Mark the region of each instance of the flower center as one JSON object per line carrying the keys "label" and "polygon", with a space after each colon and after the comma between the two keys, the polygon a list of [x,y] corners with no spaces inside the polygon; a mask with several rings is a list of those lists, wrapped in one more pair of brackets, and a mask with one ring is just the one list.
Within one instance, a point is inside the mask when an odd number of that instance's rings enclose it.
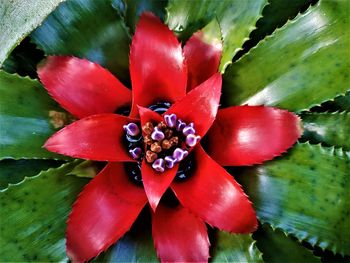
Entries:
{"label": "flower center", "polygon": [[[141,127],[134,123],[129,123],[123,127],[125,131],[124,141],[130,155],[134,159],[138,161],[137,163],[128,163],[126,168],[131,180],[138,184],[142,182],[140,168],[140,164],[143,159],[157,172],[161,174],[168,169],[172,169],[175,165],[179,163],[179,167],[176,176],[175,180],[180,181],[186,180],[194,167],[194,161],[192,157],[189,153],[190,149],[196,145],[201,137],[197,135],[194,123],[186,123],[179,118],[175,114],[163,115],[163,120],[158,123],[152,122],[148,122]],[[164,101],[148,107],[159,114],[163,114],[172,105]]]}

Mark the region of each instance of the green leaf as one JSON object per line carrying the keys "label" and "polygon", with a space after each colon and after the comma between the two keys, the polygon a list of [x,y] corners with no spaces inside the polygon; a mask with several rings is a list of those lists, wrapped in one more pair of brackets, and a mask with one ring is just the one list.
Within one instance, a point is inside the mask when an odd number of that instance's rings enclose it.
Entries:
{"label": "green leaf", "polygon": [[58,262],[66,259],[65,250],[65,232],[67,216],[71,209],[71,205],[82,188],[88,181],[84,179],[65,175],[78,163],[72,162],[55,169],[51,169],[34,177],[27,178],[22,182],[17,185],[12,185],[4,191],[0,193],[0,206],[1,210],[0,219],[1,225],[0,234],[1,260],[7,262]]}
{"label": "green leaf", "polygon": [[301,10],[305,10],[312,2],[315,2],[315,0],[292,0],[294,1],[286,0],[269,0],[269,5],[266,6],[263,11],[263,17],[256,23],[257,29],[252,32],[250,36],[251,44],[253,46],[257,43],[267,35],[271,34],[275,29],[282,26],[290,19],[294,18]]}
{"label": "green leaf", "polygon": [[179,37],[184,40],[189,38],[194,32],[202,28],[216,17],[219,21],[222,32],[224,44],[223,49],[223,53],[219,70],[224,71],[228,64],[230,64],[233,57],[241,48],[243,44],[248,38],[251,31],[255,28],[255,24],[261,15],[262,10],[268,0],[243,1],[241,0],[226,0],[220,1],[200,0],[196,1],[176,0],[170,0],[167,9],[167,15],[166,22],[172,30],[178,33]]}
{"label": "green leaf", "polygon": [[125,21],[128,26],[131,30],[133,32],[135,31],[135,27],[139,19],[140,14],[145,11],[148,11],[153,13],[159,17],[163,20],[165,16],[165,8],[168,2],[167,0],[127,0],[126,3],[126,12]]}
{"label": "green leaf", "polygon": [[342,113],[337,112],[333,113],[304,113],[301,115],[303,122],[304,129],[303,140],[308,140],[313,143],[322,143],[327,146],[335,146],[342,147],[346,150],[350,150],[350,142],[349,138],[350,132],[350,113],[344,112]]}
{"label": "green leaf", "polygon": [[49,55],[71,55],[79,57],[84,57],[90,60],[98,63],[107,68],[117,76],[122,81],[127,82],[129,78],[128,66],[129,62],[128,58],[129,52],[130,37],[127,29],[117,10],[113,8],[110,1],[80,0],[70,0],[60,5],[31,36],[35,43]]}
{"label": "green leaf", "polygon": [[0,24],[0,41],[1,45],[0,52],[0,67],[10,53],[19,43],[23,39],[43,21],[63,0],[49,0],[51,1],[43,0],[10,0],[6,1],[1,1],[0,8],[0,15],[1,19]]}
{"label": "green leaf", "polygon": [[293,111],[299,111],[310,108],[345,92],[350,89],[349,59],[345,59],[349,55],[350,38],[348,4],[348,0],[332,1],[321,1],[314,6],[310,7],[306,13],[299,16],[295,19],[276,31],[272,36],[267,38],[231,66],[225,73],[223,86],[225,95],[224,100],[225,105],[247,104],[252,105],[273,105]]}
{"label": "green leaf", "polygon": [[338,96],[331,100],[327,101],[320,106],[315,107],[311,110],[313,110],[317,112],[329,112],[342,111],[349,111],[350,113],[350,91],[345,94],[346,95]]}
{"label": "green leaf", "polygon": [[342,111],[350,111],[350,91],[343,96],[339,96],[334,99],[334,103],[337,110]]}
{"label": "green leaf", "polygon": [[256,245],[263,254],[263,258],[265,262],[274,263],[278,263],[282,262],[287,263],[296,263],[294,262],[302,263],[321,262],[319,258],[315,257],[312,252],[301,245],[298,241],[291,237],[286,235],[284,232],[278,229],[273,230],[268,224],[264,224],[258,231],[254,233],[253,237],[257,241]]}
{"label": "green leaf", "polygon": [[99,172],[105,165],[105,163],[103,162],[98,162],[87,160],[82,162],[78,165],[70,172],[67,174],[72,175],[79,177],[92,178],[96,176]]}
{"label": "green leaf", "polygon": [[338,149],[321,147],[320,145],[312,145],[305,143],[296,145],[285,155],[247,172],[240,181],[253,203],[260,221],[269,223],[274,228],[280,228],[288,234],[292,234],[300,240],[304,240],[313,245],[317,245],[324,249],[328,249],[336,253],[350,254],[350,221],[348,220],[350,212],[350,178],[349,174],[350,168],[350,153]]}
{"label": "green leaf", "polygon": [[93,262],[113,263],[118,262],[126,262],[130,263],[143,262],[160,262],[157,258],[156,253],[153,242],[151,230],[151,216],[149,210],[147,206],[141,213],[138,217],[136,221],[133,225],[130,231],[126,233],[124,237],[119,240],[116,244],[112,246],[105,252],[96,258]]}
{"label": "green leaf", "polygon": [[0,190],[7,188],[9,184],[14,184],[22,181],[25,177],[29,177],[37,175],[41,171],[46,170],[53,167],[57,167],[63,163],[59,161],[49,160],[18,160],[6,159],[0,161]]}
{"label": "green leaf", "polygon": [[53,121],[49,115],[58,111],[62,111],[54,101],[49,96],[45,90],[38,81],[13,75],[0,71],[0,122],[1,126],[0,133],[0,159],[7,158],[19,159],[24,158],[39,158],[43,159],[47,158],[64,159],[68,159],[68,157],[51,153],[42,147],[45,141],[56,131]]}
{"label": "green leaf", "polygon": [[255,242],[250,235],[244,235],[232,234],[219,231],[217,237],[216,244],[213,249],[213,257],[212,262],[216,262],[220,263],[225,262],[263,262],[262,260],[260,251],[257,248]]}

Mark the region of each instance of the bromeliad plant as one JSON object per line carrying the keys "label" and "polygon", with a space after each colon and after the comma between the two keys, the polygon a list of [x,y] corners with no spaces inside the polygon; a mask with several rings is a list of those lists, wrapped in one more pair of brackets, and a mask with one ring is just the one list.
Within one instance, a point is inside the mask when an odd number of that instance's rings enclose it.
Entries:
{"label": "bromeliad plant", "polygon": [[[349,254],[348,220],[350,201],[347,195],[350,145],[346,139],[349,133],[350,119],[348,113],[318,113],[325,110],[349,110],[348,94],[326,103],[321,103],[347,91],[349,61],[343,59],[349,44],[349,33],[341,31],[348,23],[344,3],[299,1],[288,11],[275,15],[283,1],[271,1],[270,6],[263,1],[206,1],[132,2],[110,1],[69,0],[54,11],[29,38],[48,55],[39,65],[40,55],[28,55],[26,50],[34,45],[26,42],[21,49],[15,50],[5,62],[4,70],[34,75],[36,65],[39,82],[0,71],[0,89],[2,93],[1,125],[5,127],[0,135],[3,152],[1,184],[6,189],[1,192],[1,242],[0,259],[4,261],[56,261],[68,256],[73,262],[94,261],[156,261],[155,252],[162,262],[207,262],[211,256],[213,261],[273,261],[312,262],[320,260],[312,252],[327,261],[332,253]],[[302,8],[308,10],[243,55],[257,41]],[[11,160],[7,158],[63,159],[64,165],[24,180],[46,167],[61,165],[63,161],[28,160]],[[153,220],[144,222],[141,229],[132,226],[137,218],[147,219],[149,214]],[[161,16],[165,6],[167,11],[166,25],[148,9]],[[258,29],[252,32],[242,51],[237,51],[256,23]],[[135,27],[129,54],[127,32]],[[129,58],[131,82],[129,86],[125,60]],[[92,36],[88,22],[94,21],[99,18]],[[45,93],[43,86],[60,106],[68,112],[62,111]],[[99,173],[93,160],[104,166]],[[186,43],[182,47],[174,32]],[[143,229],[152,224],[152,234]],[[303,132],[301,118],[305,131],[299,142],[294,145]],[[216,232],[212,227],[232,233]],[[14,108],[11,104],[15,99],[19,106]],[[242,166],[247,168],[234,170],[233,166]],[[82,177],[94,177],[89,183]],[[225,68],[235,55],[232,66]],[[23,164],[32,169],[21,170]],[[153,236],[155,250],[149,240]],[[258,20],[264,7],[264,17]],[[347,260],[337,255],[335,260]],[[344,148],[331,149],[331,145]],[[274,161],[260,164],[277,157]],[[26,7],[31,11],[35,5]]]}
{"label": "bromeliad plant", "polygon": [[[72,57],[49,57],[45,63],[39,66],[38,75],[51,96],[67,110],[81,120],[72,123],[52,136],[45,144],[45,149],[76,158],[110,162],[107,166],[88,184],[76,202],[67,222],[67,254],[73,261],[82,262],[95,257],[124,235],[148,201],[152,210],[152,232],[158,256],[164,262],[206,262],[209,257],[209,241],[204,222],[223,230],[235,233],[250,233],[258,227],[254,210],[238,184],[220,165],[251,165],[276,157],[293,145],[301,134],[299,118],[291,113],[271,107],[255,106],[238,106],[218,110],[221,92],[221,75],[217,72],[221,54],[221,39],[212,39],[212,43],[206,43],[201,31],[197,33],[184,45],[184,53],[174,34],[152,14],[144,13],[141,17],[131,44],[130,65],[132,93],[106,70],[94,63]],[[169,186],[182,205],[171,207],[158,203]],[[209,157],[198,143],[211,127],[207,137]],[[130,117],[125,117],[112,112],[125,112],[132,99]],[[133,181],[143,186],[144,190],[137,186]],[[123,165],[119,162],[136,162]],[[164,65],[158,65],[161,59]]]}

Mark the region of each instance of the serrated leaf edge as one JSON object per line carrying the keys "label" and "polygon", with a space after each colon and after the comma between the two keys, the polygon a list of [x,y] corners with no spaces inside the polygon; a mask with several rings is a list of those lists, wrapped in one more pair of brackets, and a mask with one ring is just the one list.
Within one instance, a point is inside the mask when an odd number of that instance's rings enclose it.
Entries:
{"label": "serrated leaf edge", "polygon": [[[82,161],[77,159],[71,162],[65,163],[58,167],[54,168],[50,168],[46,170],[41,171],[41,172],[34,176],[29,176],[31,177],[25,176],[20,182],[16,183],[9,183],[7,187],[4,189],[0,190],[0,193],[3,193],[9,190],[10,189],[15,188],[23,184],[28,181],[34,180],[39,177],[42,176],[43,173],[47,173],[56,170],[60,170],[70,165],[74,165],[73,164],[77,165]],[[73,166],[72,169],[74,168]]]}
{"label": "serrated leaf edge", "polygon": [[[272,223],[268,221],[270,220],[265,220],[261,218],[257,215],[259,221],[263,224],[269,224],[272,229],[279,229],[283,232],[288,236],[290,235],[296,238],[300,242],[305,241],[313,246],[318,246],[324,251],[327,249],[331,251],[335,254],[339,253],[340,255],[345,256],[345,251],[341,250],[338,251],[336,245],[332,244],[328,241],[324,241],[320,240],[317,236],[308,235],[307,231],[296,231],[290,228],[287,231],[283,228],[281,223]],[[309,148],[313,148],[317,147],[322,153],[326,153],[334,157],[344,157],[350,159],[350,151],[345,151],[341,148],[337,148],[333,146],[329,147],[322,146],[321,143],[317,144],[311,144],[308,142],[302,143],[298,142],[297,144],[303,145],[307,145]]]}

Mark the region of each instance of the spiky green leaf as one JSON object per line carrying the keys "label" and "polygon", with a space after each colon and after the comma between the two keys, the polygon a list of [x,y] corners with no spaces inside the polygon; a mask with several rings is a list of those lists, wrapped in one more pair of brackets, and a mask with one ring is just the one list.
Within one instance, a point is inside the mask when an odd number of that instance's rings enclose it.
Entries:
{"label": "spiky green leaf", "polygon": [[40,25],[45,18],[64,0],[25,0],[27,1],[19,0],[10,0],[6,1],[1,1],[0,6],[0,41],[1,45],[0,52],[0,67],[10,53],[19,43],[27,35],[39,25]]}
{"label": "spiky green leaf", "polygon": [[287,263],[312,263],[321,262],[319,258],[315,257],[311,251],[304,247],[301,243],[291,236],[287,236],[284,232],[279,229],[273,230],[268,224],[264,224],[254,235],[254,239],[258,241],[256,244],[259,249],[263,254],[262,256],[265,262],[274,263],[278,263],[282,262]]}
{"label": "spiky green leaf", "polygon": [[80,0],[70,0],[60,5],[45,21],[41,26],[32,33],[32,38],[37,45],[44,50],[46,54],[55,55],[71,55],[85,58],[98,63],[107,68],[125,82],[129,80],[128,61],[130,38],[128,30],[125,25],[117,10],[114,9],[110,1]]}
{"label": "spiky green leaf", "polygon": [[343,147],[344,150],[350,150],[350,142],[349,138],[350,134],[350,113],[344,112],[340,113],[336,112],[334,113],[305,113],[301,115],[303,122],[304,129],[303,140],[308,140],[313,143],[321,143],[327,146],[332,146]]}
{"label": "spiky green leaf", "polygon": [[350,153],[339,149],[329,148],[304,143],[296,145],[285,155],[249,171],[240,178],[246,192],[252,201],[260,221],[269,223],[273,228],[279,228],[301,240],[305,240],[313,245],[317,245],[324,249],[343,254],[350,254],[350,223],[348,219],[350,214]]}
{"label": "spiky green leaf", "polygon": [[224,71],[227,65],[230,64],[233,57],[242,47],[243,43],[247,40],[251,31],[255,28],[255,24],[261,15],[262,10],[268,0],[243,1],[241,0],[226,0],[220,1],[200,0],[196,1],[178,0],[170,0],[167,9],[167,17],[166,21],[170,28],[180,35],[178,36],[183,40],[189,38],[194,32],[200,29],[210,22],[212,19],[217,18],[220,24],[222,32],[224,45],[223,48],[223,53],[220,66],[220,70]]}
{"label": "spiky green leaf", "polygon": [[59,161],[49,160],[20,160],[6,159],[0,161],[0,190],[7,188],[9,184],[14,184],[18,183],[24,179],[24,177],[29,177],[37,175],[41,171],[47,170],[51,167],[57,167],[63,163]]}
{"label": "spiky green leaf", "polygon": [[19,184],[11,186],[4,191],[0,192],[0,207],[1,209],[0,218],[1,223],[0,234],[1,260],[5,262],[56,262],[66,260],[65,247],[65,236],[66,220],[72,204],[84,185],[87,183],[87,179],[79,178],[65,175],[78,163],[74,162],[73,163],[65,164],[60,167],[43,172],[34,177],[27,178]]}
{"label": "spiky green leaf", "polygon": [[250,235],[245,235],[233,234],[222,232],[218,232],[217,236],[216,243],[213,250],[213,257],[212,262],[222,263],[223,262],[253,262],[257,263],[259,262],[263,262],[260,251],[257,248],[255,242]]}
{"label": "spiky green leaf", "polygon": [[314,6],[310,7],[306,13],[298,16],[259,44],[228,69],[225,74],[223,87],[225,105],[232,105],[243,104],[256,105],[260,104],[276,106],[294,111],[300,111],[306,109],[342,94],[349,90],[350,76],[349,70],[350,66],[350,60],[345,58],[349,56],[350,36],[350,18],[348,14],[349,1],[345,0],[333,1],[321,0]]}
{"label": "spiky green leaf", "polygon": [[55,127],[59,128],[60,124],[57,120],[53,119],[53,115],[60,113],[66,116],[64,111],[53,101],[42,86],[38,81],[13,75],[0,71],[0,121],[1,125],[0,134],[0,159],[7,158],[21,159],[22,158],[44,158],[66,159],[68,158],[61,155],[54,154],[46,150],[42,147],[46,140],[57,130]]}

